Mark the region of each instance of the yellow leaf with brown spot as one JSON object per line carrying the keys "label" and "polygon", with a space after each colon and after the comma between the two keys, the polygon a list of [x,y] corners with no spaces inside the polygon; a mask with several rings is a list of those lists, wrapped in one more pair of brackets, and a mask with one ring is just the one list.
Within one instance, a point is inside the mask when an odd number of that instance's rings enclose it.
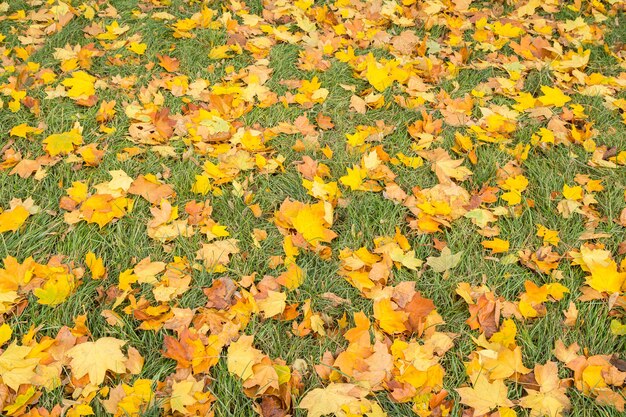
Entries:
{"label": "yellow leaf with brown spot", "polygon": [[285,309],[286,305],[286,295],[285,293],[269,290],[266,298],[258,300],[256,301],[260,311],[264,313],[263,314],[265,318],[270,318],[282,314]]}
{"label": "yellow leaf with brown spot", "polygon": [[42,141],[45,144],[44,149],[52,156],[56,156],[60,154],[67,154],[74,151],[75,147],[83,143],[83,138],[78,129],[73,129],[70,131],[58,134],[52,134]]}

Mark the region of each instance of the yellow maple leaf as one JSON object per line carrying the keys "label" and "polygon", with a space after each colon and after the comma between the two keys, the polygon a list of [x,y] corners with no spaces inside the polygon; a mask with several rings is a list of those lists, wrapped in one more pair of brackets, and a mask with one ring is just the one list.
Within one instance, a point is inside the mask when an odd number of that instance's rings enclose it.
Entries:
{"label": "yellow maple leaf", "polygon": [[210,182],[210,178],[205,174],[200,175],[195,175],[195,181],[193,185],[191,190],[193,193],[205,195],[214,188],[212,187]]}
{"label": "yellow maple leaf", "polygon": [[278,282],[285,286],[286,288],[291,290],[300,287],[304,280],[304,275],[303,270],[299,266],[292,262],[287,266],[287,271],[282,274],[277,278],[277,282]]}
{"label": "yellow maple leaf", "polygon": [[130,200],[124,197],[114,198],[107,194],[97,194],[88,198],[82,205],[80,210],[85,220],[89,223],[97,223],[101,229],[103,227],[115,218],[121,218],[126,214],[126,210],[130,205]]}
{"label": "yellow maple leaf", "polygon": [[115,412],[121,416],[126,416],[139,417],[145,412],[146,405],[150,403],[154,397],[154,393],[152,391],[152,381],[148,379],[139,379],[134,382],[132,387],[126,384],[122,384],[122,388],[125,396],[117,403]]}
{"label": "yellow maple leaf", "polygon": [[30,134],[41,134],[44,130],[39,128],[29,126],[24,123],[21,124],[13,127],[9,132],[10,136],[13,136],[25,138]]}
{"label": "yellow maple leaf", "polygon": [[203,383],[196,381],[190,374],[185,381],[175,381],[172,386],[172,390],[170,402],[172,410],[184,414],[189,414],[186,407],[197,403],[196,399],[193,395],[195,391],[199,391],[197,386]]}
{"label": "yellow maple leaf", "polygon": [[12,334],[12,330],[10,326],[8,324],[4,323],[4,324],[0,325],[0,346],[1,346],[11,338]]}
{"label": "yellow maple leaf", "polygon": [[558,377],[558,368],[555,362],[548,362],[544,365],[535,365],[534,372],[535,378],[539,386],[539,391],[526,387],[527,395],[520,399],[520,406],[531,409],[531,415],[562,417],[564,412],[568,411],[572,407],[567,395],[565,386],[561,386],[560,380]]}
{"label": "yellow maple leaf", "polygon": [[509,177],[505,180],[501,187],[504,190],[509,190],[499,197],[507,202],[511,206],[521,203],[521,193],[526,189],[528,185],[528,181],[526,177],[522,175],[517,175]]}
{"label": "yellow maple leaf", "polygon": [[127,49],[135,53],[135,54],[142,55],[144,54],[148,46],[144,43],[135,42],[131,42],[127,47]]}
{"label": "yellow maple leaf", "polygon": [[101,40],[113,40],[118,38],[122,34],[128,31],[131,28],[127,25],[120,27],[118,21],[116,20],[109,25],[105,25],[106,32],[98,34],[96,37]]}
{"label": "yellow maple leaf", "polygon": [[90,415],[94,415],[94,413],[92,407],[87,404],[75,404],[65,413],[66,417],[81,417]]}
{"label": "yellow maple leaf", "polygon": [[611,257],[609,251],[598,249],[590,249],[584,246],[581,249],[582,260],[587,271],[591,273],[586,279],[586,283],[591,287],[597,291],[612,294],[621,291],[622,287],[626,284],[626,272],[619,272],[617,264]]}
{"label": "yellow maple leaf", "polygon": [[116,195],[115,191],[128,191],[132,184],[134,180],[126,174],[126,172],[122,170],[112,170],[108,172],[112,178],[106,185],[106,191],[113,195]]}
{"label": "yellow maple leaf", "polygon": [[526,374],[531,371],[523,365],[521,348],[518,346],[512,349],[503,348],[498,351],[496,358],[491,358],[487,357],[483,362],[484,367],[489,371],[489,378],[493,380],[504,379],[510,377],[515,373]]}
{"label": "yellow maple leaf", "polygon": [[4,233],[8,231],[16,231],[23,225],[30,215],[30,213],[23,205],[18,205],[13,208],[0,213],[0,233]]}
{"label": "yellow maple leaf", "polygon": [[541,86],[541,90],[544,95],[538,97],[538,99],[544,106],[548,106],[553,105],[557,107],[563,107],[567,102],[571,101],[571,98],[565,94],[557,87]]}
{"label": "yellow maple leaf", "polygon": [[29,358],[28,356],[31,351],[31,347],[17,345],[14,341],[0,355],[0,374],[5,385],[11,388],[15,391],[23,384],[29,384],[35,375],[34,371],[39,362],[39,358]]}
{"label": "yellow maple leaf", "polygon": [[347,168],[347,175],[340,177],[340,182],[344,185],[348,187],[352,190],[362,190],[363,181],[367,178],[367,170],[359,166],[354,165],[353,168]]}
{"label": "yellow maple leaf", "polygon": [[510,244],[508,240],[498,239],[500,238],[496,238],[490,241],[486,240],[481,242],[481,245],[486,249],[490,249],[493,254],[502,253],[509,251]]}
{"label": "yellow maple leaf", "polygon": [[506,179],[503,185],[502,184],[502,189],[507,190],[516,190],[521,192],[525,190],[528,185],[528,179],[522,175],[515,175],[517,176],[512,176]]}
{"label": "yellow maple leaf", "polygon": [[575,186],[571,187],[564,183],[563,187],[563,191],[562,191],[564,198],[568,199],[569,200],[579,201],[583,199],[583,190],[581,186]]}
{"label": "yellow maple leaf", "polygon": [[323,203],[317,203],[312,205],[306,205],[299,210],[292,220],[293,225],[297,232],[301,233],[305,240],[315,247],[321,242],[329,242],[337,236],[334,232],[327,227],[328,224],[325,219],[325,211]]}
{"label": "yellow maple leaf", "polygon": [[225,270],[224,266],[230,261],[230,255],[239,253],[239,249],[237,245],[238,240],[234,239],[226,239],[207,244],[203,244],[201,248],[197,252],[196,259],[204,261],[204,266],[210,271],[221,271]]}
{"label": "yellow maple leaf", "polygon": [[[392,260],[411,270],[416,270],[423,264],[422,260],[416,258],[414,250],[404,252],[399,246],[395,246],[389,251],[389,255]],[[453,255],[450,253],[449,248],[447,255],[444,248],[439,265],[446,264],[449,268],[453,268],[460,261],[461,252]],[[433,266],[433,262],[431,259],[430,267],[436,270]],[[444,271],[436,271],[440,273]]]}
{"label": "yellow maple leaf", "polygon": [[561,240],[558,236],[559,231],[549,229],[539,223],[537,226],[538,230],[537,231],[537,236],[543,238],[543,245],[552,245],[557,246]]}
{"label": "yellow maple leaf", "polygon": [[481,416],[498,407],[512,407],[514,404],[507,398],[508,390],[505,384],[502,380],[496,380],[490,383],[485,374],[480,373],[474,382],[472,387],[457,388],[456,390],[461,397],[461,403],[474,408],[474,416]]}
{"label": "yellow maple leaf", "polygon": [[104,381],[107,370],[118,374],[126,372],[126,367],[125,363],[127,359],[120,349],[127,343],[125,341],[110,337],[104,337],[92,342],[84,342],[73,347],[66,352],[66,356],[71,359],[69,365],[75,378],[81,378],[88,374],[90,382],[95,385],[99,385]]}
{"label": "yellow maple leaf", "polygon": [[38,392],[35,386],[31,386],[22,393],[16,396],[12,404],[6,406],[1,410],[8,416],[14,416],[18,415],[20,416],[24,415],[23,411],[32,400],[36,393]]}
{"label": "yellow maple leaf", "polygon": [[423,164],[423,160],[420,156],[414,157],[408,156],[403,153],[399,152],[396,156],[399,162],[408,167],[414,169],[422,166]]}
{"label": "yellow maple leaf", "polygon": [[90,251],[87,254],[85,258],[85,262],[89,269],[91,273],[92,279],[100,279],[105,276],[106,270],[103,263],[102,258],[98,258],[94,253]]}
{"label": "yellow maple leaf", "polygon": [[95,84],[96,78],[84,71],[75,71],[70,78],[67,78],[61,82],[64,86],[70,88],[67,93],[68,97],[77,99],[82,98],[86,98],[95,94]]}
{"label": "yellow maple leaf", "polygon": [[403,311],[397,311],[393,309],[390,298],[381,298],[383,299],[376,300],[373,307],[374,317],[378,320],[380,328],[388,334],[401,333],[407,330],[404,324],[408,318],[408,314]]}
{"label": "yellow maple leaf", "polygon": [[520,296],[520,301],[518,306],[521,313],[524,317],[538,317],[538,312],[535,308],[544,302],[548,301],[550,297],[555,300],[559,300],[563,298],[564,294],[569,292],[568,288],[558,283],[551,283],[545,284],[540,287],[535,284],[531,281],[527,280],[524,284],[527,291]]}
{"label": "yellow maple leaf", "polygon": [[540,144],[545,147],[547,144],[554,144],[555,140],[554,133],[548,129],[544,128],[540,128],[538,132],[532,135],[531,140],[531,144],[535,146]]}
{"label": "yellow maple leaf", "polygon": [[79,181],[75,181],[72,183],[72,187],[67,188],[66,191],[69,197],[77,203],[81,203],[87,199],[88,195],[88,186],[84,183]]}
{"label": "yellow maple leaf", "polygon": [[252,366],[259,362],[260,362],[264,355],[261,351],[253,347],[254,337],[249,335],[241,335],[237,341],[230,344],[227,353],[227,368],[230,373],[236,375],[244,381],[251,377],[253,374]]}
{"label": "yellow maple leaf", "polygon": [[345,412],[347,406],[364,402],[369,406],[369,401],[364,398],[370,392],[366,389],[353,384],[339,383],[332,383],[324,388],[316,388],[308,392],[300,401],[299,408],[308,410],[307,417],[319,417],[329,415],[348,416]]}
{"label": "yellow maple leaf", "polygon": [[522,193],[517,190],[511,190],[501,195],[500,198],[507,202],[510,206],[516,205],[520,203],[521,201],[521,194]]}
{"label": "yellow maple leaf", "polygon": [[266,298],[256,301],[260,311],[263,312],[264,317],[268,318],[276,316],[280,314],[285,310],[286,304],[286,295],[285,293],[269,290]]}
{"label": "yellow maple leaf", "polygon": [[603,375],[605,371],[604,366],[600,365],[591,365],[584,368],[582,372],[583,392],[587,394],[594,391],[602,388],[607,387],[607,383]]}
{"label": "yellow maple leaf", "polygon": [[463,159],[456,160],[452,159],[447,151],[442,148],[438,148],[423,155],[432,162],[431,169],[436,175],[440,183],[444,184],[449,183],[452,178],[459,181],[463,181],[470,177],[473,173],[466,167],[462,165],[464,161]]}
{"label": "yellow maple leaf", "polygon": [[387,66],[383,65],[373,60],[367,63],[365,74],[367,81],[377,90],[381,92],[385,90],[393,83],[394,79],[391,75]]}
{"label": "yellow maple leaf", "polygon": [[53,134],[44,139],[45,149],[51,156],[56,156],[60,154],[67,154],[73,151],[75,146],[83,143],[83,138],[78,129],[73,129],[70,131],[58,134]]}
{"label": "yellow maple leaf", "polygon": [[612,262],[608,265],[595,265],[589,269],[591,269],[591,275],[587,277],[586,282],[588,285],[597,291],[602,292],[606,292],[610,294],[620,292],[626,281],[626,272],[618,272],[616,262]]}
{"label": "yellow maple leaf", "polygon": [[515,323],[512,319],[505,319],[502,323],[499,330],[491,336],[492,337],[488,340],[492,343],[497,343],[504,347],[512,348],[515,344],[515,339],[517,332],[517,327]]}
{"label": "yellow maple leaf", "polygon": [[[622,336],[626,335],[626,324],[623,324],[619,321],[615,319],[611,321],[610,327],[611,333],[617,336]],[[0,340],[1,342],[1,337]]]}
{"label": "yellow maple leaf", "polygon": [[56,273],[49,279],[48,279],[42,287],[34,289],[33,293],[38,299],[39,304],[54,306],[63,303],[71,293],[74,287],[74,280],[72,275],[65,273]]}
{"label": "yellow maple leaf", "polygon": [[521,36],[526,31],[521,27],[515,26],[508,22],[503,24],[497,21],[493,25],[493,32],[498,35],[502,37],[509,38],[513,38]]}

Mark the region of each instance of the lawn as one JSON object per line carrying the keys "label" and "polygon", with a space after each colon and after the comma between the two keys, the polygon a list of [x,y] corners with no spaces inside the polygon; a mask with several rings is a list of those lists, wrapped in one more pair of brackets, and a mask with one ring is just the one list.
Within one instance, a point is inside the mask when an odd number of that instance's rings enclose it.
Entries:
{"label": "lawn", "polygon": [[73,0],[0,0],[0,416],[127,416],[464,416],[621,416],[626,400],[626,6],[622,0],[471,1],[467,0],[312,1]]}

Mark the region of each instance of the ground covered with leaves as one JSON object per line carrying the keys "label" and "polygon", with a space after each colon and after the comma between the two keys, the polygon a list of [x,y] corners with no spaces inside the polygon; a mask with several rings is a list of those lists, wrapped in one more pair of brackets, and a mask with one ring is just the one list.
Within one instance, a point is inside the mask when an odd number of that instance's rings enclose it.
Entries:
{"label": "ground covered with leaves", "polygon": [[625,411],[626,389],[626,14],[623,0],[532,0],[489,2],[466,0],[206,1],[0,0],[0,399],[2,416],[328,416],[619,416]]}

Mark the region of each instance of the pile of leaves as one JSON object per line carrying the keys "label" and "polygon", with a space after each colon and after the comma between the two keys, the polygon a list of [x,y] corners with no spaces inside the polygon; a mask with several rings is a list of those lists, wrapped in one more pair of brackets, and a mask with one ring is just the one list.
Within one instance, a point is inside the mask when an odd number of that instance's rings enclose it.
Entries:
{"label": "pile of leaves", "polygon": [[163,0],[117,1],[25,0],[0,3],[0,415],[33,417],[128,416],[421,416],[510,417],[514,416],[621,415],[626,407],[626,6],[622,0],[526,0],[511,2],[464,0],[211,1]]}

